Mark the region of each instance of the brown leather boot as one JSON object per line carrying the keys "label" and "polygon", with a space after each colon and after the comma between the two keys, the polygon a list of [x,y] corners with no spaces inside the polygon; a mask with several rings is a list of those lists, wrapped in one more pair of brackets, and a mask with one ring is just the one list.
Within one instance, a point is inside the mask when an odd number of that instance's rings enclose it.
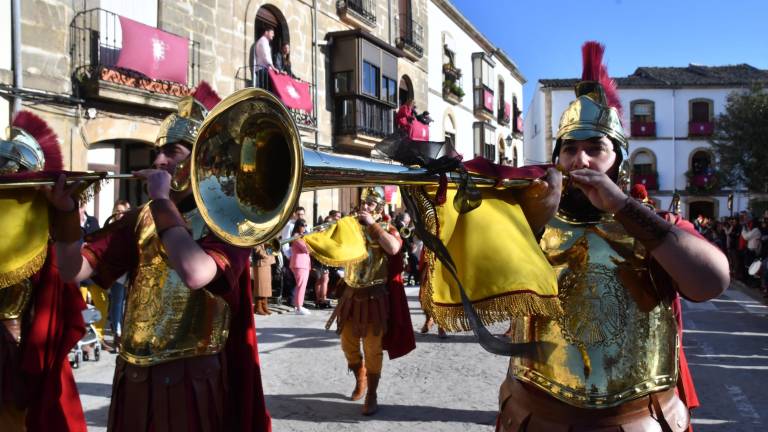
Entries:
{"label": "brown leather boot", "polygon": [[269,299],[265,297],[261,299],[262,305],[262,310],[264,313],[264,315],[271,315],[272,313],[269,309],[268,304],[269,306],[268,300]]}
{"label": "brown leather boot", "polygon": [[366,416],[370,416],[374,414],[378,411],[377,394],[377,389],[380,377],[380,374],[367,374],[368,386],[366,396],[362,410],[362,414]]}
{"label": "brown leather boot", "polygon": [[365,366],[361,363],[357,363],[359,364],[349,365],[349,370],[353,372],[356,380],[356,384],[354,389],[350,397],[351,400],[354,401],[361,399],[365,394],[367,385],[366,372]]}
{"label": "brown leather boot", "polygon": [[254,303],[254,312],[258,315],[266,315],[268,314],[264,312],[263,306],[263,302],[261,297],[257,297]]}
{"label": "brown leather boot", "polygon": [[434,321],[431,317],[427,317],[420,331],[420,333],[425,334],[429,332],[434,323]]}

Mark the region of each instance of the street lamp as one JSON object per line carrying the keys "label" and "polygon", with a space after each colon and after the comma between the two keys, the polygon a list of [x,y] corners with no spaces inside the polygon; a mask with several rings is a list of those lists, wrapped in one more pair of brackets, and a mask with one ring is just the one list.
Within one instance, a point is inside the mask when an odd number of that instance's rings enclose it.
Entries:
{"label": "street lamp", "polygon": [[[513,138],[511,134],[509,134],[505,139],[506,144],[507,146],[507,150],[512,149],[513,153],[514,154],[515,154],[513,146]],[[510,154],[506,151],[505,151],[505,154]],[[516,165],[516,160],[515,163]]]}

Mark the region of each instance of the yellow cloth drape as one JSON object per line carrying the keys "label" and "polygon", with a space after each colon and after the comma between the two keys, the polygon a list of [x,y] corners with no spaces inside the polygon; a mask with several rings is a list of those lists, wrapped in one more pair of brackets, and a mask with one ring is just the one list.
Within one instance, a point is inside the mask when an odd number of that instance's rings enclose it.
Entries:
{"label": "yellow cloth drape", "polygon": [[335,267],[341,267],[364,260],[368,254],[365,241],[365,234],[362,227],[355,217],[348,216],[341,219],[335,224],[323,231],[309,234],[303,237],[312,256],[323,264]]}
{"label": "yellow cloth drape", "polygon": [[[457,213],[452,203],[457,190],[449,188],[446,203],[435,208],[437,223],[427,228],[437,233],[440,239],[446,246],[457,268],[459,278],[480,317],[485,324],[508,320],[512,316],[527,316],[532,315],[552,317],[561,312],[557,292],[556,274],[546,259],[533,234],[521,209],[509,191],[482,190],[482,204],[474,210],[464,214]],[[450,274],[430,251],[426,250],[424,259],[426,270],[421,299],[425,311],[437,321],[439,325],[449,330],[469,330],[470,326],[463,311],[458,286]]]}
{"label": "yellow cloth drape", "polygon": [[46,258],[49,233],[49,220],[47,200],[41,192],[30,189],[18,189],[14,190],[0,190],[0,222],[3,232],[0,238],[0,288],[4,288],[18,283],[36,273],[42,266]]}

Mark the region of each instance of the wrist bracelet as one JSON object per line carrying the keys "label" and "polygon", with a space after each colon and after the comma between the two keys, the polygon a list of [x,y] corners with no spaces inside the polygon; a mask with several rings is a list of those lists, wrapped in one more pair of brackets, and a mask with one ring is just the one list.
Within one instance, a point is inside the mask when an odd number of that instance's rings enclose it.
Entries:
{"label": "wrist bracelet", "polygon": [[629,197],[625,200],[625,204],[614,216],[615,220],[621,223],[629,235],[633,237],[637,240],[650,252],[661,244],[672,229],[673,225],[639,202]]}

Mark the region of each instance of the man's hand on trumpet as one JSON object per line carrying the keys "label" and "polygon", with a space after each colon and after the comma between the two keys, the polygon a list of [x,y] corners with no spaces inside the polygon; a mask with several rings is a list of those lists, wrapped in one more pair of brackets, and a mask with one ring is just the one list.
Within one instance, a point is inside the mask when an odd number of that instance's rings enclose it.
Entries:
{"label": "man's hand on trumpet", "polygon": [[151,200],[170,199],[171,185],[171,175],[166,170],[160,169],[142,169],[144,170],[134,171],[133,175],[146,181],[148,194]]}
{"label": "man's hand on trumpet", "polygon": [[72,196],[82,187],[82,182],[78,181],[66,186],[66,176],[62,173],[58,178],[54,186],[43,186],[42,189],[50,204],[56,209],[62,212],[69,212],[74,211],[77,207],[76,201]]}
{"label": "man's hand on trumpet", "polygon": [[517,199],[526,217],[533,232],[537,234],[541,232],[549,221],[556,213],[558,209],[562,192],[563,184],[563,176],[561,172],[555,168],[549,168],[544,178],[534,180],[531,185],[518,194]]}

